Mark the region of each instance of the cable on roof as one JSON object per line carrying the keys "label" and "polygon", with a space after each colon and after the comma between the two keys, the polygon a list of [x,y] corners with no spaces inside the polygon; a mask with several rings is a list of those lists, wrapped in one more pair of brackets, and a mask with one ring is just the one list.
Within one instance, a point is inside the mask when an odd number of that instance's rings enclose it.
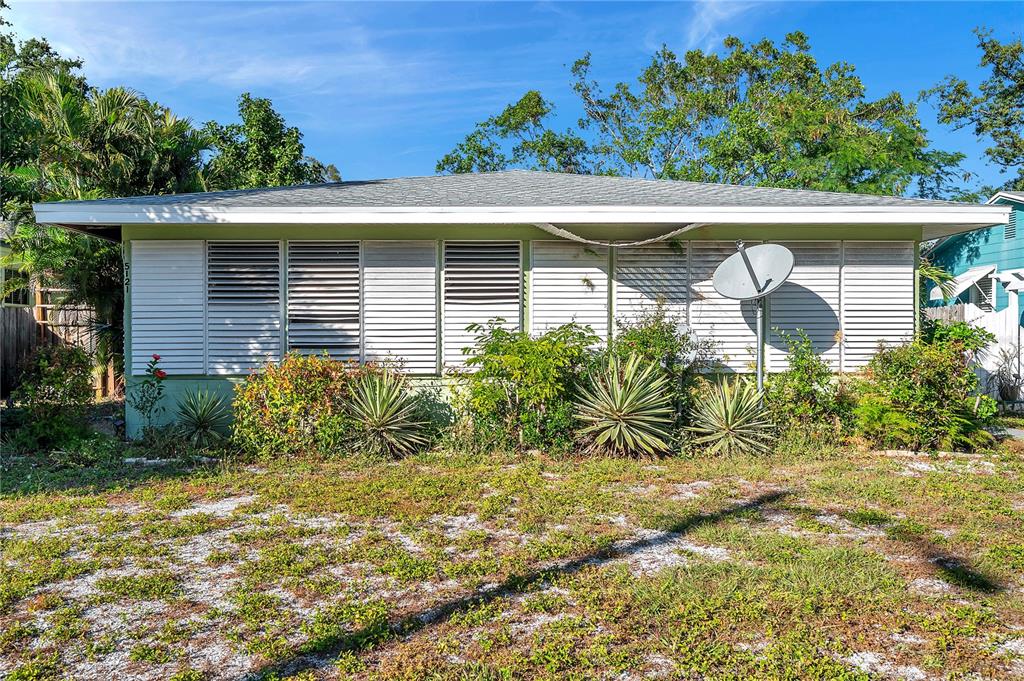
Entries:
{"label": "cable on roof", "polygon": [[580,236],[549,223],[535,223],[535,226],[550,234],[566,239],[589,245],[611,247],[630,247],[641,246],[666,240],[691,230],[706,226],[708,223],[692,223],[658,236],[638,241],[628,242],[604,241],[588,239]]}

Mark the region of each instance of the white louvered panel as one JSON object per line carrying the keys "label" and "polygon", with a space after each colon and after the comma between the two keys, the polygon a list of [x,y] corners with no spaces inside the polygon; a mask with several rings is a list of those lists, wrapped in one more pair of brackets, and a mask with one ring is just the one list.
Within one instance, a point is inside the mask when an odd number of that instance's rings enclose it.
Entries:
{"label": "white louvered panel", "polygon": [[606,248],[584,245],[568,241],[532,241],[531,316],[532,333],[539,334],[573,321],[583,325],[589,325],[600,338],[607,338],[608,326],[608,252]]}
{"label": "white louvered panel", "polygon": [[661,242],[644,246],[617,249],[615,260],[615,317],[616,321],[630,321],[651,310],[656,309],[659,302],[663,304],[667,313],[682,323],[686,323],[688,298],[687,247],[685,243],[671,243]]}
{"label": "white louvered panel", "polygon": [[197,241],[132,241],[130,278],[131,350],[131,375],[142,375],[153,353],[161,356],[160,367],[170,374],[204,374],[204,243]]}
{"label": "white louvered panel", "polygon": [[839,368],[840,356],[840,340],[839,336],[841,243],[837,241],[803,242],[782,242],[794,255],[794,268],[789,280],[769,296],[769,322],[767,355],[769,368],[774,371],[782,371],[788,367],[787,345],[777,328],[796,337],[797,331],[802,329],[812,341],[816,353],[823,357],[836,372]]}
{"label": "white louvered panel", "polygon": [[268,362],[281,359],[281,281],[280,244],[276,241],[209,241],[207,250],[208,374],[236,374],[249,372]]}
{"label": "white louvered panel", "polygon": [[368,241],[363,243],[364,356],[367,361],[393,359],[402,361],[406,370],[413,373],[436,373],[437,369],[437,250],[435,241]]}
{"label": "white louvered panel", "polygon": [[308,354],[328,353],[333,359],[360,360],[360,282],[359,243],[355,241],[290,241],[288,245],[288,273],[287,286],[288,340],[289,348]]}
{"label": "white louvered panel", "polygon": [[452,366],[462,366],[466,358],[462,350],[473,345],[476,334],[465,329],[471,324],[483,323],[496,318],[504,319],[503,327],[514,330],[519,328],[521,290],[521,270],[520,241],[451,241],[444,243],[444,364]]}
{"label": "white louvered panel", "polygon": [[896,344],[910,339],[914,332],[914,267],[915,251],[913,242],[844,242],[844,260],[842,281],[843,370],[854,371],[866,365],[878,350],[879,343]]}
{"label": "white louvered panel", "polygon": [[[714,272],[718,265],[737,250],[734,242],[719,241],[715,242],[691,242],[690,274],[693,298],[690,304],[690,325],[699,338],[712,340],[715,344],[714,353],[728,369],[739,372],[752,372],[756,358],[756,307],[751,301],[740,302],[720,296],[714,289],[712,282]],[[747,242],[750,246],[756,242]]]}

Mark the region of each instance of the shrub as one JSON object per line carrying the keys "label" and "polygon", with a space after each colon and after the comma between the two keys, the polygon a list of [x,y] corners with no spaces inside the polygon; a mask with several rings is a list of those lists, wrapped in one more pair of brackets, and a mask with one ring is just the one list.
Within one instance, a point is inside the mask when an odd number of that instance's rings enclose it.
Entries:
{"label": "shrub", "polygon": [[178,404],[177,413],[177,430],[191,445],[203,449],[220,443],[226,439],[230,414],[222,396],[200,389],[195,391],[189,390]]}
{"label": "shrub", "polygon": [[788,354],[788,370],[768,376],[765,391],[765,403],[772,415],[772,420],[782,429],[797,429],[809,432],[827,428],[837,431],[841,428],[840,418],[849,410],[849,400],[828,362],[815,353],[812,342],[803,330],[798,330],[796,336],[777,329],[787,346]]}
{"label": "shrub", "polygon": [[946,322],[939,320],[925,319],[922,324],[921,337],[924,342],[930,344],[955,343],[959,345],[963,351],[973,355],[982,351],[996,341],[996,337],[993,333],[965,322]]}
{"label": "shrub", "polygon": [[711,363],[715,343],[709,340],[700,341],[688,331],[682,319],[670,313],[663,301],[658,301],[656,306],[631,319],[618,319],[616,332],[610,349],[622,362],[634,354],[660,367],[667,380],[666,387],[675,416],[675,427],[681,427],[690,411],[694,385],[701,370]]}
{"label": "shrub", "polygon": [[352,420],[345,406],[351,396],[352,384],[356,377],[369,369],[350,363],[335,361],[326,356],[304,355],[289,352],[279,363],[268,363],[259,372],[249,375],[241,385],[237,386],[233,407],[234,418],[233,441],[246,454],[260,458],[308,453],[328,454],[341,449],[352,436],[353,428]]}
{"label": "shrub", "polygon": [[586,425],[578,432],[581,436],[592,439],[594,448],[619,453],[643,453],[652,454],[668,450],[673,413],[667,389],[668,380],[655,364],[643,359],[638,355],[631,355],[624,363],[620,363],[616,355],[611,354],[602,370],[590,374],[586,385],[581,389],[577,404],[577,418]]}
{"label": "shrub", "polygon": [[408,390],[404,377],[393,371],[384,371],[379,373],[364,373],[355,380],[349,409],[354,422],[355,445],[365,453],[372,455],[405,454],[426,445],[427,441],[422,432],[426,424],[416,418],[418,403],[416,396]]}
{"label": "shrub", "polygon": [[13,401],[21,407],[20,426],[11,438],[12,445],[19,449],[53,446],[80,438],[87,433],[86,412],[93,399],[92,368],[89,356],[80,348],[68,346],[54,345],[39,348],[28,357],[22,368],[21,384],[12,394]]}
{"label": "shrub", "polygon": [[144,437],[148,437],[153,427],[153,419],[165,410],[162,404],[164,392],[163,382],[167,375],[165,371],[158,367],[161,357],[157,354],[153,354],[147,365],[144,379],[133,387],[126,396],[126,403],[143,417],[145,424],[143,431]]}
{"label": "shrub", "polygon": [[767,410],[761,403],[762,396],[748,379],[737,376],[732,379],[725,379],[712,388],[700,394],[692,414],[693,424],[687,429],[695,436],[690,444],[707,450],[710,454],[762,454],[768,452],[774,437],[774,425],[771,421]]}
{"label": "shrub", "polygon": [[477,333],[474,347],[468,350],[467,371],[458,372],[465,386],[464,406],[472,422],[474,435],[483,439],[488,444],[565,450],[572,445],[574,398],[580,381],[592,360],[589,347],[599,341],[590,328],[571,323],[551,330],[536,338],[523,331],[510,331],[500,326],[500,320],[493,320],[484,325],[470,325],[469,330]]}
{"label": "shrub", "polygon": [[867,367],[859,401],[854,411],[856,432],[872,446],[918,449],[938,448],[945,449],[966,448],[971,450],[992,440],[984,427],[992,422],[997,408],[993,399],[977,394],[978,379],[973,370],[969,356],[983,348],[968,349],[972,346],[960,338],[943,338],[929,342],[922,336],[907,344],[880,350]]}

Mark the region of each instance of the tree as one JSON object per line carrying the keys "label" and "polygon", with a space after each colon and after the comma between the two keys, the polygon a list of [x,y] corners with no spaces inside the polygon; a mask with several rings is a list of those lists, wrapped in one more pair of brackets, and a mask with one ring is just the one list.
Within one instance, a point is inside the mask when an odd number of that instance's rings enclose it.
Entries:
{"label": "tree", "polygon": [[518,167],[713,182],[883,194],[902,194],[916,183],[920,194],[947,195],[960,177],[955,168],[963,155],[930,150],[914,104],[894,92],[874,101],[866,98],[865,87],[850,64],[838,63],[821,68],[811,54],[807,37],[798,32],[789,34],[780,46],[767,39],[749,45],[732,36],[724,41],[724,56],[693,49],[681,59],[663,47],[639,76],[636,87],[620,82],[608,93],[590,76],[591,60],[588,54],[572,66],[573,88],[585,111],[576,129],[558,133],[551,129],[552,105],[534,90],[499,114],[484,121],[436,165],[439,172],[462,172]]}
{"label": "tree", "polygon": [[975,92],[963,78],[950,75],[936,87],[921,94],[938,101],[939,109],[939,121],[959,129],[971,128],[976,136],[990,140],[991,145],[985,149],[985,156],[1004,173],[1017,173],[1002,186],[1009,190],[1024,190],[1024,48],[1020,37],[1003,43],[992,36],[991,30],[978,28],[974,30],[982,56],[979,64],[991,72]]}
{"label": "tree", "polygon": [[287,127],[282,116],[275,111],[269,99],[252,97],[248,92],[239,98],[239,115],[242,123],[222,125],[213,121],[206,123],[205,130],[210,137],[215,154],[206,168],[208,189],[238,189],[296,185],[340,180],[337,168],[305,155],[301,132],[295,127]]}

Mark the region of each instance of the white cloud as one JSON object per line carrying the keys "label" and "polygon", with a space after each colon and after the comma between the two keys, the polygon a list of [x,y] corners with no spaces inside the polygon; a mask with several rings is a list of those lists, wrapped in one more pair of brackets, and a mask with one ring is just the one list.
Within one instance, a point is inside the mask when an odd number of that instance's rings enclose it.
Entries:
{"label": "white cloud", "polygon": [[700,0],[694,4],[694,12],[686,31],[685,38],[686,49],[701,49],[706,51],[714,49],[728,34],[739,32],[729,26],[738,18],[756,7],[755,3],[745,2],[738,0]]}

